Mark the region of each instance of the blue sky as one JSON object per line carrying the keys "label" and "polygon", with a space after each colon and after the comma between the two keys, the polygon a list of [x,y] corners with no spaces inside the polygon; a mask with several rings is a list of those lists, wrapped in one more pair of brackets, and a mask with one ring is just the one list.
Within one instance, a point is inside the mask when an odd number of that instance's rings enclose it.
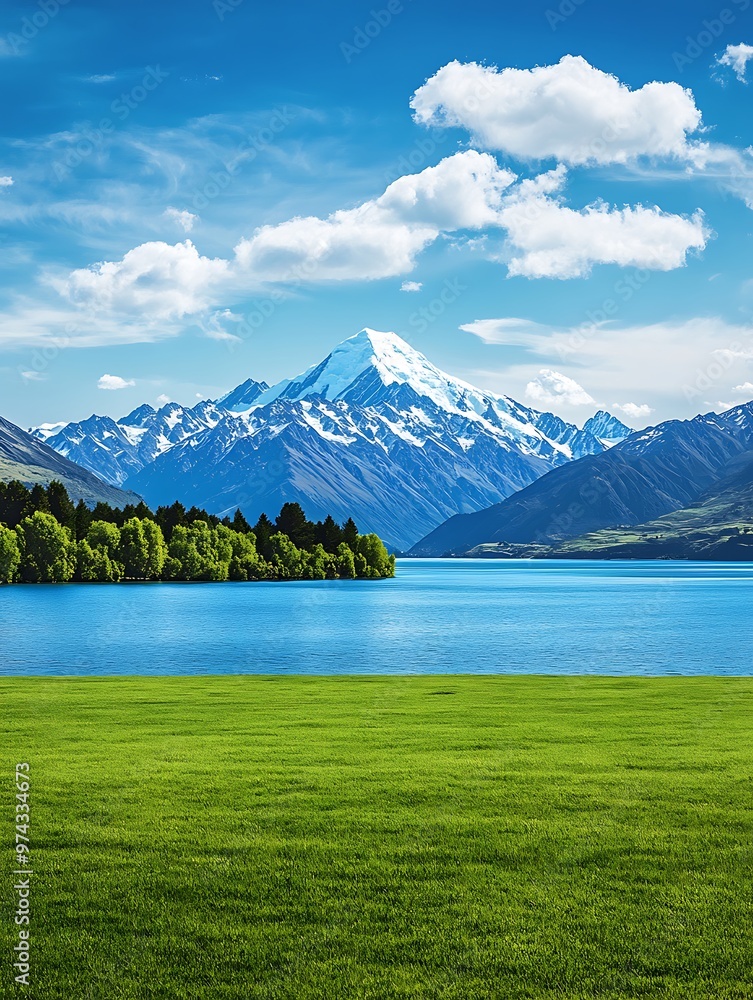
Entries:
{"label": "blue sky", "polygon": [[648,3],[595,0],[517,3],[421,0],[262,5],[249,0],[194,0],[106,5],[78,0],[11,3],[0,14],[0,70],[4,115],[0,152],[0,413],[25,426],[101,413],[121,416],[140,402],[217,396],[249,376],[270,382],[297,373],[364,326],[397,332],[441,367],[472,382],[582,422],[601,405],[637,426],[724,406],[753,397],[753,159],[751,147],[753,4],[749,1]]}

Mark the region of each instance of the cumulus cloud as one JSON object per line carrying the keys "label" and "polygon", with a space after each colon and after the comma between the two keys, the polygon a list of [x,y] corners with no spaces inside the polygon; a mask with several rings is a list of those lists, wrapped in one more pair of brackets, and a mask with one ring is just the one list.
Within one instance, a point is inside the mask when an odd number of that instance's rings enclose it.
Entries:
{"label": "cumulus cloud", "polygon": [[230,265],[226,260],[201,256],[190,240],[174,245],[158,242],[145,243],[130,251],[119,261],[98,263],[89,268],[74,270],[65,281],[54,283],[59,291],[73,304],[87,308],[125,313],[146,313],[153,319],[177,319],[204,311],[214,300],[218,285],[227,279]]}
{"label": "cumulus cloud", "polygon": [[165,394],[159,394],[156,399],[157,404],[161,406],[165,405],[171,402],[171,397]]}
{"label": "cumulus cloud", "polygon": [[739,385],[733,387],[733,392],[746,393],[753,393],[753,384],[749,380]]}
{"label": "cumulus cloud", "polygon": [[732,68],[738,80],[742,82],[747,82],[746,76],[747,64],[753,57],[753,46],[743,43],[735,45],[732,44],[728,45],[724,53],[717,61],[718,65],[726,66]]}
{"label": "cumulus cloud", "polygon": [[559,372],[548,369],[542,369],[536,379],[529,382],[526,387],[526,397],[538,404],[548,406],[564,405],[571,406],[594,405],[595,401],[580,384],[573,379]]}
{"label": "cumulus cloud", "polygon": [[524,160],[554,159],[572,165],[624,163],[641,156],[686,158],[694,154],[688,138],[702,123],[692,93],[676,83],[651,82],[634,91],[613,75],[596,69],[580,56],[565,55],[558,64],[525,69],[488,67],[475,63],[450,62],[416,91],[411,101],[415,119],[423,125],[439,127],[461,127],[470,132],[476,144]]}
{"label": "cumulus cloud", "polygon": [[638,419],[647,417],[653,412],[653,408],[646,404],[637,404],[633,402],[629,402],[622,404],[614,403],[613,408],[625,414],[629,417]]}
{"label": "cumulus cloud", "polygon": [[179,226],[187,233],[191,231],[198,220],[199,216],[186,210],[180,210],[171,206],[164,211],[163,216],[170,221],[175,223]]}
{"label": "cumulus cloud", "polygon": [[135,386],[135,381],[124,379],[119,376],[108,374],[103,374],[99,379],[97,385],[99,389],[114,391],[120,390]]}
{"label": "cumulus cloud", "polygon": [[352,209],[337,211],[325,219],[314,217],[299,217],[280,224],[261,227],[250,239],[241,241],[236,250],[239,266],[267,280],[316,280],[371,279],[397,276],[413,269],[417,254],[444,233],[496,225],[504,191],[515,181],[515,175],[499,166],[490,154],[469,150],[448,157],[419,173],[401,177],[388,186],[383,194]]}
{"label": "cumulus cloud", "polygon": [[423,286],[421,282],[411,281],[404,281],[401,286],[400,291],[410,293],[415,293],[420,292]]}
{"label": "cumulus cloud", "polygon": [[629,206],[617,210],[599,201],[578,211],[567,207],[557,195],[566,178],[566,168],[560,167],[521,183],[507,199],[499,215],[499,223],[507,229],[513,256],[508,264],[510,276],[569,278],[587,276],[594,264],[603,263],[666,271],[684,265],[689,250],[704,248],[710,235],[700,211],[691,217],[665,213],[657,207]]}
{"label": "cumulus cloud", "polygon": [[7,176],[0,176],[0,187],[9,187],[14,184],[14,180],[11,176],[5,175]]}

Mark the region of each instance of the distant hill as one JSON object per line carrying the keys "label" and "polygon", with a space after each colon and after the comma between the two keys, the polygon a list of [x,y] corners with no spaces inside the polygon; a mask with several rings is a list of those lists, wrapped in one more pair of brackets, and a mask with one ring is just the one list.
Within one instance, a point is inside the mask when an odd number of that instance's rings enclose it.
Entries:
{"label": "distant hill", "polygon": [[411,556],[436,556],[465,553],[480,546],[501,545],[559,545],[563,541],[610,528],[624,528],[655,521],[675,511],[690,509],[705,496],[712,504],[714,493],[726,478],[742,475],[749,456],[753,458],[753,404],[748,403],[721,414],[709,413],[687,421],[672,420],[634,435],[606,452],[584,458],[555,469],[501,503],[480,512],[452,517],[413,547]]}
{"label": "distant hill", "polygon": [[562,543],[548,554],[555,557],[606,558],[682,558],[732,560],[753,560],[753,453],[744,453],[732,474],[699,496],[692,505],[642,525],[624,529],[610,529],[576,538]]}
{"label": "distant hill", "polygon": [[65,485],[72,500],[76,502],[81,499],[91,504],[101,501],[120,507],[128,503],[138,503],[140,498],[134,493],[122,490],[105,483],[89,471],[73,463],[33,436],[9,421],[0,416],[0,481],[6,482],[16,479],[28,485],[39,483],[46,485],[52,480],[59,480]]}

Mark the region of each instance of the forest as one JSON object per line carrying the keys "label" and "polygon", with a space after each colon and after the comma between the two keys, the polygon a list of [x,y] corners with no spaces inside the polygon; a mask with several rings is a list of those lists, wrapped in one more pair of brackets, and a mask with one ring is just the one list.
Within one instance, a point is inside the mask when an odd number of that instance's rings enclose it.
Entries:
{"label": "forest", "polygon": [[253,528],[239,509],[232,518],[220,518],[194,506],[189,509],[179,502],[151,511],[143,502],[120,509],[99,502],[92,510],[82,501],[75,505],[60,481],[30,489],[18,480],[0,484],[0,583],[120,582],[125,581],[222,581],[376,579],[394,576],[395,560],[376,534],[361,535],[352,519],[340,526],[330,515],[320,522],[309,521],[298,503],[285,503],[274,522],[264,513]]}

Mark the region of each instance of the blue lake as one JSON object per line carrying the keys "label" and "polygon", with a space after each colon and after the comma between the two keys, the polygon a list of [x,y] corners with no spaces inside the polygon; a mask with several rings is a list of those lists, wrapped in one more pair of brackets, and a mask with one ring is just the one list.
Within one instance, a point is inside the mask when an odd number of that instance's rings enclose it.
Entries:
{"label": "blue lake", "polygon": [[276,673],[345,674],[405,673],[690,674],[753,675],[753,566],[741,563],[401,560],[395,580],[372,582],[17,586],[0,588],[0,674],[66,675]]}

